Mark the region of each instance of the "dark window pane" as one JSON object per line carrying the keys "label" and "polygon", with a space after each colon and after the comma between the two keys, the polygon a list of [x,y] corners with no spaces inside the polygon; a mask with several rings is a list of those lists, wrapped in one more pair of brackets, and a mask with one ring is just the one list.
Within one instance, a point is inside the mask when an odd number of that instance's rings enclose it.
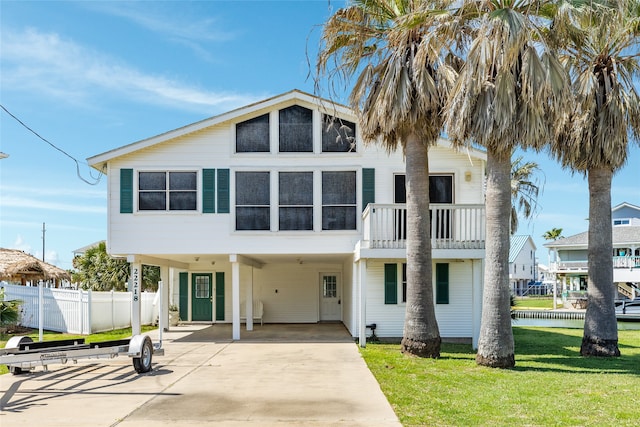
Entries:
{"label": "dark window pane", "polygon": [[269,128],[269,114],[264,115],[241,123],[236,124],[236,152],[270,152],[270,141],[269,137],[270,133]]}
{"label": "dark window pane", "polygon": [[313,205],[313,172],[281,172],[279,175],[279,205]]}
{"label": "dark window pane", "polygon": [[279,152],[313,152],[313,140],[312,111],[303,107],[297,106],[293,106],[279,111]]}
{"label": "dark window pane", "polygon": [[356,230],[356,207],[335,207],[337,206],[328,207],[324,206],[322,210],[322,224],[323,230]]}
{"label": "dark window pane", "polygon": [[352,171],[341,172],[322,172],[322,201],[323,205],[333,205],[356,204],[356,173]]}
{"label": "dark window pane", "polygon": [[195,172],[169,172],[169,190],[191,190],[195,191],[197,189],[196,184],[196,180],[197,176]]}
{"label": "dark window pane", "polygon": [[182,192],[178,192],[172,191],[169,196],[170,206],[170,210],[196,210],[196,191]]}
{"label": "dark window pane", "polygon": [[236,207],[236,230],[270,230],[270,207]]}
{"label": "dark window pane", "polygon": [[139,197],[138,210],[166,210],[166,192],[139,192]]}
{"label": "dark window pane", "polygon": [[323,115],[322,128],[322,152],[356,152],[356,142],[355,138],[356,127],[355,123],[340,119],[327,115]]}
{"label": "dark window pane", "polygon": [[452,181],[453,177],[452,175],[444,175],[440,176],[436,175],[429,175],[429,195],[430,203],[453,203],[453,185]]}
{"label": "dark window pane", "polygon": [[281,207],[279,210],[279,230],[313,230],[313,207]]}
{"label": "dark window pane", "polygon": [[139,190],[166,190],[166,176],[165,172],[139,172]]}
{"label": "dark window pane", "polygon": [[270,172],[236,172],[236,205],[270,205]]}
{"label": "dark window pane", "polygon": [[394,175],[394,203],[402,203],[402,204],[406,203],[406,175]]}

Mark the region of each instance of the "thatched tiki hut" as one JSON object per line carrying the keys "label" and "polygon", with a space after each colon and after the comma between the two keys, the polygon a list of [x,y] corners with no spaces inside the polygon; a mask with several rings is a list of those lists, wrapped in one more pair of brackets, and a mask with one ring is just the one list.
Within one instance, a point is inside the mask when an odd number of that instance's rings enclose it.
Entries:
{"label": "thatched tiki hut", "polygon": [[66,271],[55,266],[42,261],[34,257],[19,250],[0,248],[0,280],[5,280],[11,282],[18,282],[25,286],[27,282],[36,283],[41,280],[50,281],[54,282],[54,287],[59,287],[62,280],[71,280],[70,274]]}

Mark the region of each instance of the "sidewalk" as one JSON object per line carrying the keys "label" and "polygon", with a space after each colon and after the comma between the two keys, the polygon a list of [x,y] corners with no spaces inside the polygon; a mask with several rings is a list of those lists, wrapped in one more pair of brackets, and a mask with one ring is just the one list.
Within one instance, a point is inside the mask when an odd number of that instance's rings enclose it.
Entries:
{"label": "sidewalk", "polygon": [[[178,327],[163,336],[165,355],[154,357],[152,372],[141,375],[136,374],[128,357],[121,357],[104,361],[80,361],[75,365],[52,365],[47,373],[40,367],[28,375],[0,375],[0,424],[10,426],[159,426],[206,425],[242,426],[250,424],[264,426],[300,425],[305,426],[401,426],[376,381],[360,356],[356,345],[340,325],[302,325],[301,329],[285,330],[289,325],[259,325],[254,332],[242,331],[241,341],[231,342],[229,329],[222,325],[211,327],[190,325]],[[151,334],[155,343],[158,336]]]}

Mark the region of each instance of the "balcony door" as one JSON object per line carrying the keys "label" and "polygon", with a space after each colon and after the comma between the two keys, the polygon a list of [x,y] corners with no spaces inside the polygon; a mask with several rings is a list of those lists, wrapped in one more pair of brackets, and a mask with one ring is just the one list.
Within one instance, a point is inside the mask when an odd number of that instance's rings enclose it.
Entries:
{"label": "balcony door", "polygon": [[[429,196],[431,204],[452,204],[454,199],[453,184],[453,174],[429,175]],[[435,238],[450,238],[452,225],[451,222],[451,211],[448,209],[437,211],[435,216],[436,220],[435,234]],[[394,203],[406,204],[406,175],[397,173],[394,177]],[[395,222],[396,223],[395,230],[398,239],[406,239],[406,209],[396,215]],[[432,223],[432,231],[434,229]]]}

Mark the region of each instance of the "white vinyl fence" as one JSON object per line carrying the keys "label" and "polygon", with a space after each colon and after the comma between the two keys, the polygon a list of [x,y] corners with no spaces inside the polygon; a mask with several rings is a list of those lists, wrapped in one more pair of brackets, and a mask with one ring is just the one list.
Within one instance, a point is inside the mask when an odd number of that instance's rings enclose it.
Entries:
{"label": "white vinyl fence", "polygon": [[[44,330],[78,334],[86,334],[123,328],[131,326],[131,315],[132,305],[130,292],[105,292],[43,288],[43,306]],[[21,314],[20,324],[26,327],[39,328],[39,288],[15,285],[1,285],[5,290],[5,300],[21,300],[20,310]],[[157,293],[143,292],[141,300],[141,324],[154,324],[158,315],[158,308],[155,299]]]}

